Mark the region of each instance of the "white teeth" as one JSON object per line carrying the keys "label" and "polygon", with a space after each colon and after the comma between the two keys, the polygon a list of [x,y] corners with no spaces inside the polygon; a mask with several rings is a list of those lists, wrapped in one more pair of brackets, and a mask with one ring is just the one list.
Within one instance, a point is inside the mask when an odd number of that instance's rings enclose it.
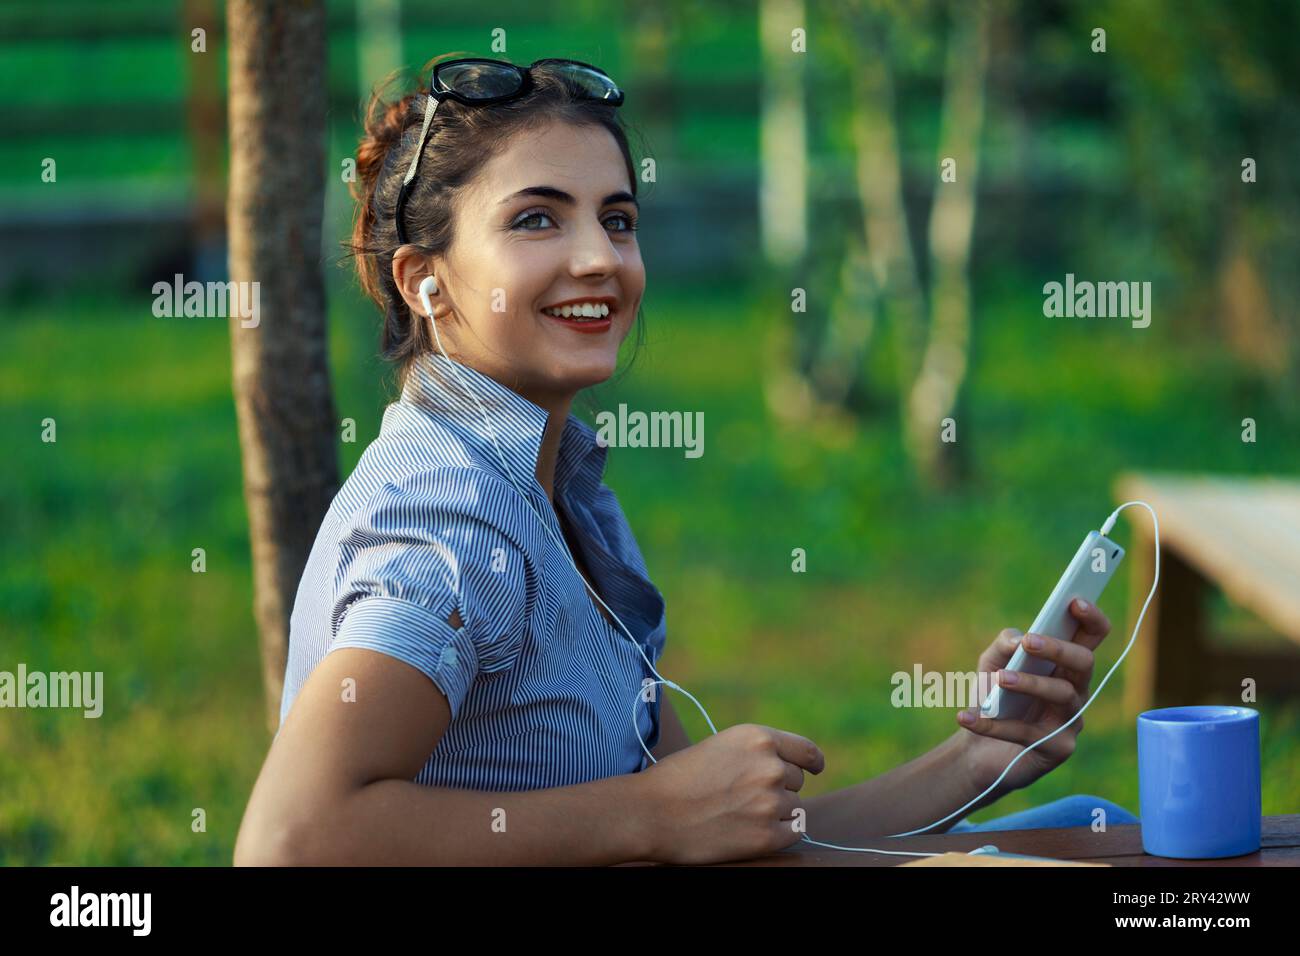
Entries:
{"label": "white teeth", "polygon": [[541,310],[547,314],[567,318],[575,317],[579,318],[598,319],[607,317],[610,312],[609,305],[602,303],[593,303],[589,302],[575,305],[567,305],[556,308],[546,308]]}

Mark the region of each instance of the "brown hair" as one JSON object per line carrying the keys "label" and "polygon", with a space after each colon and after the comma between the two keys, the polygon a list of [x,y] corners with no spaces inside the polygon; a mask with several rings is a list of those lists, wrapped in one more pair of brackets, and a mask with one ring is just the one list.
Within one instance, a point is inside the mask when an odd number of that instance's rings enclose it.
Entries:
{"label": "brown hair", "polygon": [[[454,235],[453,202],[488,158],[498,153],[515,134],[557,121],[608,129],[623,154],[633,195],[637,193],[637,176],[625,130],[614,106],[581,97],[548,64],[532,70],[533,87],[520,99],[483,107],[467,107],[449,99],[439,103],[404,211],[404,228],[409,242],[429,254],[446,254]],[[397,365],[399,389],[413,360],[424,352],[437,351],[426,322],[415,321],[392,276],[393,255],[399,246],[394,217],[397,198],[420,135],[432,71],[439,61],[469,54],[447,53],[431,59],[419,73],[416,89],[386,103],[382,92],[402,77],[399,71],[373,91],[364,119],[365,132],[356,151],[356,179],[349,188],[356,204],[351,241],[343,243],[353,258],[362,290],[384,313],[381,341],[381,357]],[[643,323],[638,315],[638,347],[644,339]]]}

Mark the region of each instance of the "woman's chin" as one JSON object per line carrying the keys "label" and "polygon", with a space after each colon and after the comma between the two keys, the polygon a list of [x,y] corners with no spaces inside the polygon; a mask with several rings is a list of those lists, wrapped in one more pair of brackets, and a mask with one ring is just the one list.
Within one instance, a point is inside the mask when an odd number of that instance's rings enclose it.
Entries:
{"label": "woman's chin", "polygon": [[588,355],[578,355],[572,354],[557,356],[553,362],[549,363],[552,371],[549,377],[557,385],[557,389],[573,393],[585,388],[599,384],[611,378],[617,369],[617,351],[599,352],[594,350]]}
{"label": "woman's chin", "polygon": [[617,367],[617,352],[609,356],[593,357],[589,361],[578,363],[571,367],[569,377],[575,384],[578,389],[589,387],[606,381],[612,377]]}

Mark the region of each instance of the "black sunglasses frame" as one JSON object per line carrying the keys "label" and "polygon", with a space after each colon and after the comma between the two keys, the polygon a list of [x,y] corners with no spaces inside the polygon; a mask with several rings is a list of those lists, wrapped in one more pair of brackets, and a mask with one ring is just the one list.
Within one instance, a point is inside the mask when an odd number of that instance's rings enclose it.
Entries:
{"label": "black sunglasses frame", "polygon": [[[466,106],[486,106],[510,101],[526,95],[534,86],[531,71],[537,66],[547,64],[559,64],[587,69],[607,79],[611,88],[604,97],[588,97],[615,107],[622,105],[625,95],[609,75],[599,68],[585,62],[562,58],[542,58],[525,67],[505,61],[486,58],[464,58],[437,63],[430,79],[430,89],[419,143],[405,177],[395,206],[394,219],[399,243],[406,244],[407,240],[403,224],[403,214],[418,168],[436,109],[447,98]],[[519,87],[511,92],[493,97],[467,97],[453,89],[440,78],[443,68],[472,63],[489,64],[514,70],[519,74]]]}

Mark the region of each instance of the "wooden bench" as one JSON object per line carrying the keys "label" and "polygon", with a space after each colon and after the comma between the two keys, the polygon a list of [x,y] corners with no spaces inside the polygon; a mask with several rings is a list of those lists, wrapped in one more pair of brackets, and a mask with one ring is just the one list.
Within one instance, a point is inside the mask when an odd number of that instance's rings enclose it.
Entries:
{"label": "wooden bench", "polygon": [[[1243,680],[1254,679],[1257,695],[1300,694],[1300,650],[1284,646],[1276,650],[1211,642],[1207,629],[1207,600],[1212,586],[1263,622],[1275,638],[1279,634],[1300,645],[1300,481],[1279,478],[1147,473],[1120,474],[1114,485],[1117,503],[1142,499],[1157,512],[1161,539],[1161,579],[1142,624],[1142,628],[1124,664],[1126,712],[1133,714],[1155,707],[1202,703],[1242,703]],[[1114,617],[1109,640],[1127,644],[1151,585],[1154,568],[1154,546],[1150,514],[1142,507],[1129,507],[1119,519],[1133,531],[1129,553],[1131,584],[1127,627],[1121,632]]]}

